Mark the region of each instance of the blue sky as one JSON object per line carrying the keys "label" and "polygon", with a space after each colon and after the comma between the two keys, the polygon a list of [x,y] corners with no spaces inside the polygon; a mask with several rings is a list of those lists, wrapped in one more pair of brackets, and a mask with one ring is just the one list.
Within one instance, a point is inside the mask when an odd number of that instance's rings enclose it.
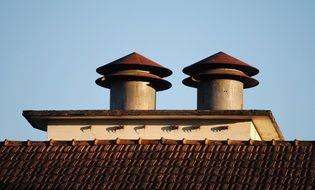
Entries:
{"label": "blue sky", "polygon": [[315,139],[315,126],[313,120],[315,116],[315,87],[313,78],[315,73],[315,1],[291,1],[287,0],[271,1],[225,1],[113,1],[26,1],[2,0],[0,4],[0,78],[1,93],[0,104],[0,140],[8,139],[15,140],[46,140],[46,133],[32,128],[22,116],[22,110],[89,109],[109,109],[109,91],[98,86],[93,82],[100,76],[95,72],[95,68],[135,51],[173,70],[173,75],[167,78],[173,85],[171,89],[157,93],[157,109],[196,109],[196,90],[185,86],[180,82],[186,77],[182,72],[183,68],[219,51],[223,51],[258,68],[260,72],[255,78],[261,82],[259,86],[245,90],[245,109],[271,109],[286,139]]}

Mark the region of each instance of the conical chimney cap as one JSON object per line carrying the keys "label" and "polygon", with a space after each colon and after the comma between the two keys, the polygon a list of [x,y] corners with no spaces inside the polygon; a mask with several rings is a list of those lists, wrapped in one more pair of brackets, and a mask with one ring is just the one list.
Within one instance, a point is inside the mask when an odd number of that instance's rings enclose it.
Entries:
{"label": "conical chimney cap", "polygon": [[161,77],[166,77],[171,75],[172,71],[153,61],[135,52],[132,53],[116,60],[98,68],[96,70],[99,74],[106,75],[114,73],[118,71],[129,69],[143,70],[147,70],[151,73]]}
{"label": "conical chimney cap", "polygon": [[183,69],[183,72],[188,75],[193,75],[197,73],[199,73],[205,70],[206,69],[227,68],[240,70],[249,76],[253,76],[259,73],[258,69],[250,65],[246,64],[246,63],[235,58],[223,52],[219,52],[206,58]]}

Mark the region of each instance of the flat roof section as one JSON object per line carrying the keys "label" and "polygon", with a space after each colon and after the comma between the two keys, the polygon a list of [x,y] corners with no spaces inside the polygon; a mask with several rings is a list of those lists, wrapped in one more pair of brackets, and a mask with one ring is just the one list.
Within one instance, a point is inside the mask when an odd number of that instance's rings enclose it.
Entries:
{"label": "flat roof section", "polygon": [[82,121],[84,120],[89,121],[128,120],[150,120],[154,121],[159,120],[176,120],[179,124],[181,121],[194,120],[251,120],[253,123],[262,140],[266,141],[271,140],[285,140],[278,125],[270,110],[24,110],[23,115],[34,128],[46,131],[48,122],[60,120],[69,121]]}

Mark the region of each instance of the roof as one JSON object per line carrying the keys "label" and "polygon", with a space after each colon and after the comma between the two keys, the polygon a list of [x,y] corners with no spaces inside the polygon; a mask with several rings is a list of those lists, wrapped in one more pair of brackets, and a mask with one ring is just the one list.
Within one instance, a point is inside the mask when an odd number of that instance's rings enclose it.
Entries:
{"label": "roof", "polygon": [[138,69],[142,70],[142,69],[150,71],[152,73],[157,75],[161,77],[165,77],[169,76],[173,73],[170,69],[166,68],[159,64],[135,52],[132,53],[127,55],[123,57],[118,59],[96,69],[98,70],[96,70],[99,74],[106,75],[111,74],[121,70],[132,69]]}
{"label": "roof", "polygon": [[136,120],[134,121],[150,120],[151,122],[165,120],[177,122],[179,124],[183,122],[183,121],[192,120],[200,122],[202,120],[206,121],[213,120],[224,120],[228,119],[237,121],[238,120],[248,120],[253,122],[262,140],[270,140],[274,139],[279,140],[284,140],[284,137],[271,111],[269,110],[24,110],[23,115],[34,128],[46,131],[48,122],[51,121],[55,121],[59,120],[72,122],[76,120],[79,121],[101,121],[103,122],[112,120],[115,121],[127,121]]}
{"label": "roof", "polygon": [[223,52],[219,52],[215,54],[208,57],[189,66],[183,69],[183,72],[188,75],[192,75],[203,71],[206,69],[225,68],[237,69],[245,73],[246,75],[251,76],[255,75],[259,73],[258,69],[248,64],[229,55]]}
{"label": "roof", "polygon": [[7,189],[314,189],[315,183],[315,164],[314,141],[305,142],[296,140],[296,141],[220,141],[178,141],[162,139],[158,140],[141,140],[135,141],[118,139],[114,141],[104,141],[100,140],[90,141],[58,141],[36,142],[31,141],[21,142],[8,141],[0,142],[0,189]]}

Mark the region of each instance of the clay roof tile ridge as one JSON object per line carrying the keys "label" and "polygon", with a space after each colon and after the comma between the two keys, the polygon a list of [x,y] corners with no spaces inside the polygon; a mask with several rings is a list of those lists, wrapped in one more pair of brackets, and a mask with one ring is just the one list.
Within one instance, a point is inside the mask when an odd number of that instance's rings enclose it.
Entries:
{"label": "clay roof tile ridge", "polygon": [[263,141],[250,139],[246,141],[244,140],[235,140],[231,139],[223,140],[212,140],[208,139],[198,140],[193,140],[184,138],[179,140],[173,139],[162,138],[160,139],[145,139],[141,138],[137,139],[124,139],[118,138],[114,140],[103,140],[99,139],[89,140],[79,140],[73,139],[69,141],[59,140],[55,140],[51,139],[48,141],[34,141],[30,140],[24,141],[14,141],[6,139],[2,142],[2,146],[36,146],[40,145],[53,146],[58,146],[62,145],[67,146],[83,146],[81,145],[88,146],[98,145],[129,144],[213,144],[224,145],[222,144],[229,145],[252,145],[257,146],[262,145],[266,145],[279,146],[277,145],[288,146],[290,145],[295,146],[302,146],[304,145],[309,146],[315,144],[315,141],[302,141],[297,139],[290,141],[283,141],[274,139],[270,141]]}

